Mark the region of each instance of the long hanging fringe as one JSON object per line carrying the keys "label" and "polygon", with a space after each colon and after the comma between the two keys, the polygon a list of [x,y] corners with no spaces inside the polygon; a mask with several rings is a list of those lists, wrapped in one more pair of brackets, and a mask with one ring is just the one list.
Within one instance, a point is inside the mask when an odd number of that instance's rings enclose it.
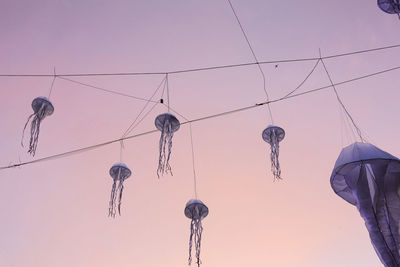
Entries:
{"label": "long hanging fringe", "polygon": [[41,120],[42,122],[46,115],[46,109],[44,104],[42,104],[42,105],[38,111],[30,115],[24,127],[21,142],[22,147],[24,147],[23,142],[25,130],[27,126],[27,125],[33,116],[31,123],[30,139],[29,146],[28,154],[29,152],[33,157],[35,154],[39,137],[40,128]]}
{"label": "long hanging fringe", "polygon": [[279,144],[278,137],[276,134],[275,130],[272,130],[271,135],[271,144],[270,142],[271,148],[271,152],[270,156],[271,160],[271,170],[273,174],[274,178],[274,182],[276,180],[281,180],[281,171],[279,161]]}
{"label": "long hanging fringe", "polygon": [[197,266],[200,267],[201,262],[200,258],[201,244],[201,240],[203,228],[202,226],[201,219],[192,219],[191,224],[191,230],[189,242],[189,252],[188,265],[191,266],[192,260],[192,245],[194,240],[195,245],[195,249],[196,261]]}
{"label": "long hanging fringe", "polygon": [[118,191],[119,191],[118,207],[118,212],[120,216],[121,214],[121,210],[120,212],[122,201],[122,197],[124,186],[123,187],[123,182],[120,180],[117,190]]}
{"label": "long hanging fringe", "polygon": [[120,169],[117,178],[115,179],[114,180],[112,188],[111,193],[109,204],[109,217],[115,217],[117,208],[117,195],[118,197],[118,214],[121,215],[120,209],[121,210],[122,199],[123,189],[124,189],[123,182],[125,178],[121,176],[121,171]]}
{"label": "long hanging fringe", "polygon": [[110,200],[109,203],[109,212],[108,216],[111,217],[115,217],[116,203],[116,193],[117,185],[116,187],[117,181],[118,180],[114,180],[112,187]]}
{"label": "long hanging fringe", "polygon": [[165,120],[159,143],[159,163],[157,171],[157,174],[158,178],[162,175],[166,174],[169,172],[173,176],[172,172],[171,167],[169,163],[171,153],[172,145],[172,141],[173,135],[172,126],[169,120]]}

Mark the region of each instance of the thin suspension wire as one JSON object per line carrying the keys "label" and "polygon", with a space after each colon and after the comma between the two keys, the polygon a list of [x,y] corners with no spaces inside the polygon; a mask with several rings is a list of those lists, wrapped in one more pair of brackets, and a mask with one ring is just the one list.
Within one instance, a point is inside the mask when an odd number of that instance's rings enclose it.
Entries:
{"label": "thin suspension wire", "polygon": [[340,97],[333,82],[329,72],[323,60],[321,58],[321,62],[323,66],[331,84],[334,91],[337,99],[346,114],[351,121],[362,143],[363,142],[365,141],[363,137],[360,129],[357,125],[355,121],[345,106]]}
{"label": "thin suspension wire", "polygon": [[193,141],[192,130],[192,125],[193,124],[189,123],[190,135],[191,145],[192,155],[192,159],[193,175],[194,189],[195,199],[198,199],[197,188],[197,178],[195,168],[195,157]]}
{"label": "thin suspension wire", "polygon": [[[181,114],[171,107],[169,107],[172,112],[173,112],[184,119],[184,120],[188,122],[189,120],[190,122],[190,120]],[[163,105],[167,107],[167,106],[164,102]]]}
{"label": "thin suspension wire", "polygon": [[345,113],[342,107],[339,102],[337,102],[339,114],[342,122],[342,128],[344,129],[346,136],[346,142],[344,145],[342,141],[342,147],[343,147],[348,144],[353,143],[357,141],[357,136],[348,117]]}
{"label": "thin suspension wire", "polygon": [[[255,62],[258,66],[258,60],[256,55],[253,49],[245,31],[234,8],[230,0],[227,0],[233,13],[240,28],[244,36],[250,50],[255,60]],[[267,96],[268,98],[268,94],[266,91]],[[261,71],[262,73],[262,70]]]}
{"label": "thin suspension wire", "polygon": [[117,95],[123,96],[131,98],[138,100],[145,101],[153,102],[154,103],[158,101],[151,101],[148,99],[143,98],[127,94],[111,90],[96,86],[70,79],[71,78],[66,78],[61,75],[56,75],[56,77],[57,77],[64,80],[91,88],[102,91]]}
{"label": "thin suspension wire", "polygon": [[109,141],[94,145],[81,148],[49,156],[29,161],[23,162],[18,163],[7,166],[0,167],[0,171],[1,170],[18,167],[30,164],[42,162],[50,160],[54,160],[54,159],[67,157],[73,155],[78,154],[96,149],[102,147],[118,142],[129,139],[134,138],[153,133],[157,132],[159,130],[154,130],[146,132],[130,136]]}
{"label": "thin suspension wire", "polygon": [[149,115],[159,103],[157,102],[153,104],[153,105],[140,120],[134,125],[133,126],[129,132],[125,135],[122,137],[124,138],[130,133]]}
{"label": "thin suspension wire", "polygon": [[[154,97],[164,83],[166,78],[165,77],[157,87],[156,89],[149,100],[146,103],[135,119],[130,125],[124,133],[122,137],[124,137],[128,135],[138,124],[135,125],[135,124],[141,115],[147,107],[150,102],[154,102],[152,101]],[[156,105],[159,102],[155,102]],[[144,115],[143,119],[145,117]]]}
{"label": "thin suspension wire", "polygon": [[[339,102],[337,102],[340,119],[341,125],[341,133],[342,147],[343,147],[348,144],[355,142],[357,139],[357,137],[351,124],[347,116],[344,112]],[[346,138],[346,140],[344,140],[344,139],[344,134]]]}
{"label": "thin suspension wire", "polygon": [[163,85],[163,90],[162,90],[160,103],[161,103],[165,106],[167,107],[165,103],[164,98],[166,88],[166,84],[167,76],[169,74],[165,74],[165,81]]}
{"label": "thin suspension wire", "polygon": [[[181,123],[182,126],[188,123],[192,123],[201,121],[213,118],[220,117],[248,110],[262,106],[271,103],[279,102],[285,100],[317,92],[323,90],[331,88],[332,86],[336,86],[348,83],[378,75],[396,70],[400,70],[400,66],[388,69],[347,80],[338,83],[325,86],[299,93],[269,101],[260,103],[253,105],[231,110],[203,117],[186,121]],[[126,140],[131,139],[150,134],[158,132],[158,129],[144,132],[138,134],[125,137],[98,144],[61,153],[34,160],[12,164],[5,166],[0,167],[0,170],[3,170],[22,166],[26,165],[50,160],[64,157],[96,149],[122,140]]]}
{"label": "thin suspension wire", "polygon": [[344,124],[343,115],[341,109],[339,109],[340,126],[341,140],[341,147],[344,147],[344,133],[346,133],[344,129]]}
{"label": "thin suspension wire", "polygon": [[[245,31],[234,8],[230,0],[227,0],[233,13],[240,28],[243,34],[248,45],[256,63],[262,76],[263,82],[263,89],[266,95],[267,101],[269,101],[270,100],[269,95],[266,88],[266,78],[263,70],[253,49]],[[274,124],[271,108],[269,104],[267,104],[271,121],[271,124]]]}
{"label": "thin suspension wire", "polygon": [[125,148],[124,144],[124,140],[121,140],[120,143],[120,161],[122,164],[123,160],[123,149]]}
{"label": "thin suspension wire", "polygon": [[169,87],[168,76],[168,72],[166,75],[166,84],[167,94],[167,98],[168,106],[167,104],[168,108],[168,114],[170,111],[170,100]]}
{"label": "thin suspension wire", "polygon": [[340,106],[340,110],[344,117],[346,124],[347,130],[350,131],[351,135],[351,142],[356,142],[357,140],[357,133],[355,131],[349,118],[343,110],[343,109],[340,104],[340,103],[337,104]]}
{"label": "thin suspension wire", "polygon": [[[172,71],[156,72],[126,72],[104,73],[73,73],[59,74],[55,76],[60,77],[60,76],[67,77],[78,77],[101,76],[129,76],[152,75],[157,75],[176,74],[192,72],[204,71],[220,69],[240,67],[250,66],[260,64],[262,65],[265,64],[290,63],[293,62],[314,61],[320,59],[319,57],[312,57],[310,58],[284,59],[278,60],[266,61],[252,62],[233,64],[204,67],[184,69]],[[389,49],[398,48],[400,47],[400,44],[374,48],[370,49],[360,50],[344,53],[336,54],[331,55],[322,57],[321,59],[329,59],[354,55],[359,54],[372,52]],[[0,74],[0,77],[54,77],[54,74]]]}
{"label": "thin suspension wire", "polygon": [[291,95],[296,91],[305,83],[315,70],[318,65],[318,64],[320,61],[320,59],[318,59],[312,69],[302,82],[293,90],[283,97],[285,98]]}
{"label": "thin suspension wire", "polygon": [[[349,83],[360,80],[375,76],[389,72],[400,69],[400,66],[396,66],[398,67],[395,67],[387,69],[377,72],[361,76],[350,79],[340,82],[334,84],[334,86],[336,86]],[[270,103],[279,102],[279,101],[291,98],[296,97],[307,94],[312,93],[332,87],[332,83],[331,85],[329,85],[321,87],[314,89],[309,90],[304,92],[295,94],[285,97],[279,98],[275,100],[270,101]]]}
{"label": "thin suspension wire", "polygon": [[50,99],[51,95],[54,85],[57,75],[56,77],[56,70],[54,66],[53,73],[54,71],[53,75],[54,74],[50,89],[48,96],[48,99]]}

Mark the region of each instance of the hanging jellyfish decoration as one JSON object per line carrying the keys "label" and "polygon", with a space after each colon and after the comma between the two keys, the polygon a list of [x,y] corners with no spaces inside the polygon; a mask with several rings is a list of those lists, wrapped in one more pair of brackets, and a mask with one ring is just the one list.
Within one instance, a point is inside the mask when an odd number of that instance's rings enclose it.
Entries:
{"label": "hanging jellyfish decoration", "polygon": [[[121,210],[122,196],[124,187],[123,182],[128,178],[131,176],[131,171],[125,164],[121,163],[116,163],[111,167],[109,172],[111,177],[113,178],[113,182],[110,199],[109,204],[109,212],[108,216],[111,217],[115,217],[117,209],[118,209],[118,214],[121,215]],[[117,197],[118,199],[118,207],[117,204]]]}
{"label": "hanging jellyfish decoration", "polygon": [[180,127],[180,123],[178,119],[172,114],[168,113],[164,113],[157,116],[155,120],[155,125],[157,129],[161,131],[161,136],[159,142],[159,162],[157,172],[157,176],[163,175],[168,173],[168,172],[172,175],[171,167],[169,163],[171,153],[172,145],[172,139],[174,134]]}
{"label": "hanging jellyfish decoration", "polygon": [[370,236],[371,242],[382,263],[387,267],[396,267],[400,266],[400,224],[400,159],[397,158],[371,144],[356,142],[342,149],[342,150],[335,164],[330,180],[331,185],[335,193],[351,204],[356,206],[364,220]]}
{"label": "hanging jellyfish decoration", "polygon": [[389,14],[397,14],[399,17],[400,20],[400,0],[378,0],[377,3],[379,8],[383,11]]}
{"label": "hanging jellyfish decoration", "polygon": [[270,144],[271,150],[270,156],[271,162],[271,170],[273,174],[274,178],[274,181],[283,179],[281,177],[281,170],[279,162],[279,143],[283,140],[285,136],[285,132],[282,128],[277,126],[270,125],[262,132],[262,137],[264,141]]}
{"label": "hanging jellyfish decoration", "polygon": [[23,140],[24,142],[24,136],[25,130],[30,120],[31,122],[30,137],[28,153],[34,156],[36,152],[36,149],[38,144],[40,128],[40,125],[44,118],[53,114],[54,110],[54,107],[48,98],[44,97],[38,97],[33,100],[31,105],[34,113],[29,116],[27,121],[23,129],[23,132],[21,142],[22,147],[24,147]]}
{"label": "hanging jellyfish decoration", "polygon": [[198,267],[200,266],[201,262],[200,258],[201,242],[202,235],[203,229],[201,221],[207,216],[209,212],[208,207],[201,201],[196,199],[192,199],[187,202],[184,212],[187,218],[191,219],[190,233],[189,246],[189,252],[188,265],[191,266],[192,260],[192,248],[193,242],[195,245],[195,249],[196,263]]}

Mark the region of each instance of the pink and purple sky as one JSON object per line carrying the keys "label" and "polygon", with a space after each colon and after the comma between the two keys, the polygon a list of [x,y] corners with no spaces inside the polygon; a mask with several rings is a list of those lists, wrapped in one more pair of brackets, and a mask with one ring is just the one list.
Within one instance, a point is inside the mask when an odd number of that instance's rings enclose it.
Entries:
{"label": "pink and purple sky", "polygon": [[[280,156],[283,181],[274,182],[270,170],[269,147],[261,138],[261,132],[270,123],[266,106],[223,117],[192,123],[199,197],[211,210],[203,222],[202,262],[204,267],[227,266],[332,267],[343,266],[377,267],[381,264],[369,240],[368,233],[356,208],[335,195],[330,186],[329,179],[335,161],[342,147],[352,142],[333,90],[326,90],[271,104],[275,123],[286,130],[286,137],[281,144]],[[112,266],[127,267],[186,266],[190,222],[183,214],[185,203],[194,195],[189,126],[184,124],[175,135],[171,163],[174,175],[156,178],[159,132],[126,141],[122,159],[134,173],[125,183],[121,217],[107,218],[109,195],[112,183],[108,170],[121,157],[119,143],[71,156],[0,171],[0,237],[0,267],[107,267]],[[1,0],[0,5],[0,74],[51,74],[55,66],[58,74],[73,73],[142,72],[164,71],[248,62],[253,62],[253,57],[237,24],[227,1],[160,1],[47,0],[33,1]],[[383,13],[374,0],[334,1],[291,1],[231,0],[260,61],[296,58],[318,57],[318,49],[328,55],[391,45],[400,44],[400,22],[396,16]],[[51,97],[56,112],[42,122],[36,158],[43,157],[119,138],[132,122],[145,103],[129,98],[100,91],[57,78]],[[265,101],[261,76],[256,66],[174,74],[169,76],[171,107],[189,119],[193,119]],[[336,87],[343,101],[370,142],[396,156],[400,156],[399,75],[399,70]],[[22,129],[31,111],[31,102],[35,97],[48,95],[52,77],[0,77],[0,166],[32,159],[20,145]],[[399,66],[399,48],[325,60],[333,80],[337,82],[389,68]],[[263,66],[271,99],[279,98],[292,90],[305,78],[315,61]],[[71,79],[148,99],[164,76],[76,77]],[[329,81],[321,64],[299,92],[327,85]],[[154,129],[154,118],[167,109],[159,104],[131,134]]]}

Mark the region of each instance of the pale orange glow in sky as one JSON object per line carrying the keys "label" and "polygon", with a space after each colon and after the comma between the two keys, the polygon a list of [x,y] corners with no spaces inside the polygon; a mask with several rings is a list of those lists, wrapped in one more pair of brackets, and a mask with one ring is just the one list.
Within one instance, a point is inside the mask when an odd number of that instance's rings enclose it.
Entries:
{"label": "pale orange glow in sky", "polygon": [[[266,106],[192,124],[199,198],[210,208],[210,214],[203,220],[202,266],[256,267],[261,266],[297,267],[382,266],[369,240],[368,232],[356,208],[335,195],[329,184],[330,174],[342,147],[354,142],[332,89],[317,92],[271,104],[275,124],[285,128],[286,136],[279,147],[283,181],[274,182],[270,170],[269,147],[261,138],[262,131],[270,122]],[[123,151],[123,160],[134,172],[125,183],[121,216],[112,219],[107,217],[109,196],[112,184],[108,169],[120,159],[120,143],[114,144],[71,156],[0,171],[0,210],[2,215],[0,231],[0,267],[110,267],[174,267],[187,265],[190,222],[183,213],[186,202],[194,196],[189,126],[185,124],[174,136],[171,164],[174,175],[157,178],[159,132],[128,140]],[[183,69],[250,62],[254,60],[227,1],[155,1],[58,0],[22,1],[3,0],[0,4],[0,74],[51,74],[54,66],[57,73],[162,72]],[[264,61],[284,59],[318,57],[319,48],[324,56],[384,46],[400,44],[400,22],[397,17],[383,13],[373,1],[319,1],[315,0],[295,1],[232,0],[259,60]],[[57,78],[51,97],[56,112],[42,122],[36,159],[120,138],[146,102],[100,91]],[[265,98],[260,71],[252,66],[169,75],[170,106],[188,119],[193,119],[262,102]],[[338,86],[339,93],[369,142],[396,156],[400,157],[399,81],[400,69],[377,76]],[[20,145],[23,126],[31,112],[31,101],[38,96],[48,96],[52,77],[0,77],[0,166],[32,159]],[[399,48],[325,60],[334,83],[390,68],[399,66]],[[270,99],[277,99],[294,89],[310,71],[315,61],[263,65]],[[164,75],[144,76],[70,77],[77,81],[149,99]],[[321,63],[299,92],[330,84]],[[135,134],[154,129],[154,117],[167,111],[165,106],[158,105],[131,134]]]}

